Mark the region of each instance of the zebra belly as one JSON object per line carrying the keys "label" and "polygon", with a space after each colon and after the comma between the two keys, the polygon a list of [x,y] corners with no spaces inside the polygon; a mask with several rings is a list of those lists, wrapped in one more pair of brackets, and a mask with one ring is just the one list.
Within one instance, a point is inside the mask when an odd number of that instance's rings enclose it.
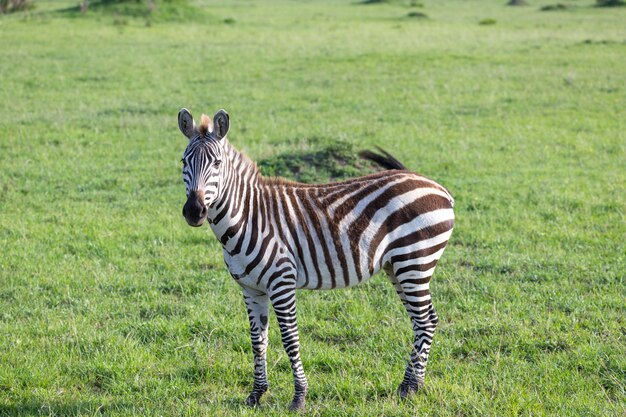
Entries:
{"label": "zebra belly", "polygon": [[[225,264],[233,278],[242,286],[259,290],[265,293],[277,278],[284,280],[294,280],[296,288],[317,289],[323,290],[353,286],[365,281],[378,272],[378,268],[371,272],[365,271],[359,276],[354,272],[355,264],[344,266],[337,255],[328,263],[324,263],[324,259],[315,260],[310,257],[299,258],[296,253],[275,242],[277,246],[275,251],[273,245],[268,248],[257,259],[258,253],[252,253],[249,257],[242,253],[232,254],[224,248],[223,252]],[[280,252],[283,256],[275,256]],[[347,276],[343,272],[344,268],[347,272]]]}
{"label": "zebra belly", "polygon": [[359,281],[356,277],[348,277],[348,283],[343,276],[321,276],[321,285],[317,280],[304,276],[304,274],[298,274],[297,288],[302,288],[316,290],[326,290],[351,287],[366,281],[378,272],[376,269],[372,274],[364,274]]}
{"label": "zebra belly", "polygon": [[[362,269],[359,264],[355,261],[354,248],[347,244],[343,247],[338,242],[335,246],[334,242],[333,244],[328,244],[326,253],[318,249],[315,258],[310,251],[302,259],[298,259],[297,288],[301,288],[326,290],[330,289],[351,287],[366,281],[378,272],[380,268],[378,259],[374,260],[372,269],[368,268]],[[369,246],[367,241],[357,253],[367,253]]]}

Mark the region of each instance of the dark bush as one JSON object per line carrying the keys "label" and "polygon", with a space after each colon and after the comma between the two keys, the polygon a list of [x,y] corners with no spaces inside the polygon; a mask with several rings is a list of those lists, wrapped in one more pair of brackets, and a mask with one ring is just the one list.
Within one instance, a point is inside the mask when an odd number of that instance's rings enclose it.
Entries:
{"label": "dark bush", "polygon": [[34,6],[30,0],[0,0],[0,14],[9,13],[26,10],[31,8]]}
{"label": "dark bush", "polygon": [[412,18],[428,18],[428,16],[424,13],[416,11],[412,11],[407,14],[407,17]]}
{"label": "dark bush", "polygon": [[616,7],[625,6],[626,2],[622,0],[596,0],[596,5],[599,7]]}
{"label": "dark bush", "polygon": [[549,5],[544,6],[539,9],[542,11],[552,11],[565,10],[569,8],[567,5],[560,3],[557,4]]}
{"label": "dark bush", "polygon": [[133,19],[145,19],[146,26],[150,26],[154,23],[158,22],[177,21],[199,21],[204,19],[207,15],[203,10],[192,3],[192,0],[79,0],[78,5],[72,8],[66,9],[65,12],[77,15],[107,15],[113,17],[116,25],[124,25],[133,21]]}
{"label": "dark bush", "polygon": [[296,150],[283,153],[258,161],[258,166],[263,175],[271,177],[278,176],[306,183],[324,183],[368,174],[382,169],[373,163],[359,158],[358,152],[351,143],[331,139],[309,138],[310,139],[297,140],[293,142]]}

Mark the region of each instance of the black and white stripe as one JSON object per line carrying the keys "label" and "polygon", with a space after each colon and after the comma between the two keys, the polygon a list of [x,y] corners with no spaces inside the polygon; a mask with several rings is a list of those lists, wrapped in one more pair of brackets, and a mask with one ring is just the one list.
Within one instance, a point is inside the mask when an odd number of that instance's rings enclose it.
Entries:
{"label": "black and white stripe", "polygon": [[199,227],[207,218],[215,235],[222,244],[225,262],[233,278],[242,286],[249,317],[254,358],[254,388],[245,403],[255,405],[267,389],[266,358],[269,305],[274,308],[280,328],[284,347],[291,362],[295,383],[295,395],[290,408],[303,409],[308,386],[300,358],[295,295],[297,288],[328,289],[347,287],[363,282],[383,268],[386,272],[412,320],[414,339],[411,357],[398,391],[402,398],[416,391],[423,383],[428,356],[438,319],[432,304],[429,288],[430,278],[452,232],[454,222],[453,199],[446,189],[433,181],[409,171],[390,155],[364,154],[390,170],[342,182],[320,185],[310,185],[262,177],[253,163],[231,146],[225,138],[229,127],[228,115],[222,110],[215,115],[213,125],[205,115],[200,126],[195,126],[191,114],[184,109],[179,113],[179,128],[190,140],[184,155],[183,175],[188,197],[183,212],[189,224]]}

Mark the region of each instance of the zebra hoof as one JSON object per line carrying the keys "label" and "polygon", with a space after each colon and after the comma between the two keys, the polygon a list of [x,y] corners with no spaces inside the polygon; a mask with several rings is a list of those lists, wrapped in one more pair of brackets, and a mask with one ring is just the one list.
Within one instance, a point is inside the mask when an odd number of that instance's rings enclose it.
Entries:
{"label": "zebra hoof", "polygon": [[244,404],[247,406],[251,407],[255,407],[259,405],[259,403],[260,397],[254,393],[253,393],[248,396],[249,397],[245,400]]}
{"label": "zebra hoof", "polygon": [[397,391],[397,395],[398,394],[401,400],[404,400],[415,394],[421,387],[422,389],[423,384],[415,383],[404,383],[404,382],[398,387]]}
{"label": "zebra hoof", "polygon": [[261,396],[268,390],[267,384],[263,385],[259,385],[255,384],[255,386],[253,390],[246,400],[245,401],[245,405],[252,407],[258,406],[260,401]]}
{"label": "zebra hoof", "polygon": [[304,412],[305,410],[305,398],[306,397],[303,396],[294,398],[289,408],[290,411],[295,412]]}

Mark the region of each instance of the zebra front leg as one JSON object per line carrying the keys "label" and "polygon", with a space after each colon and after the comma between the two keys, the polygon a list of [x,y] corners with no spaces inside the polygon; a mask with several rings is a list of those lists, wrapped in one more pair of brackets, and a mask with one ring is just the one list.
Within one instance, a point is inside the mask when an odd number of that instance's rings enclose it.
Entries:
{"label": "zebra front leg", "polygon": [[247,398],[245,404],[251,406],[257,406],[261,397],[267,390],[268,386],[266,368],[266,353],[268,342],[268,333],[269,299],[267,294],[261,292],[253,289],[249,289],[244,287],[243,292],[249,318],[252,347],[254,358],[254,381],[253,390]]}
{"label": "zebra front leg", "polygon": [[294,410],[303,411],[305,406],[305,399],[308,388],[308,383],[303,368],[299,351],[299,339],[296,316],[295,282],[292,281],[288,283],[279,284],[274,287],[270,294],[270,298],[279,324],[283,346],[290,360],[294,379],[295,390],[294,397],[290,406],[290,410]]}

